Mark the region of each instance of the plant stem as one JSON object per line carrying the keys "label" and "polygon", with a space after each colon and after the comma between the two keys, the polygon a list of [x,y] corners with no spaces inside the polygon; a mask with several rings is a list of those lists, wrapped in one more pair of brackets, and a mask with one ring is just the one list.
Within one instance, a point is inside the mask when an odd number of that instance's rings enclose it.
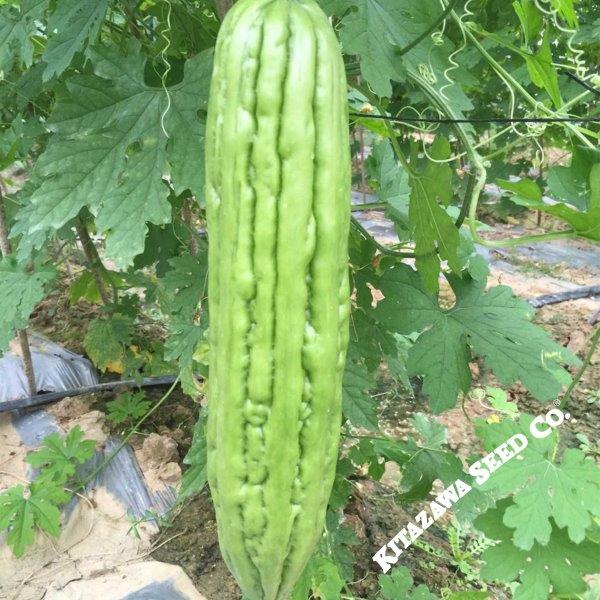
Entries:
{"label": "plant stem", "polygon": [[190,254],[195,257],[197,257],[199,252],[198,242],[196,236],[196,231],[194,225],[194,215],[192,209],[192,202],[191,198],[186,198],[183,202],[181,210],[181,217],[189,232],[189,244]]}
{"label": "plant stem", "polygon": [[450,0],[449,4],[433,23],[422,33],[410,43],[399,50],[397,54],[398,56],[402,56],[411,50],[432,33],[443,22],[458,3],[458,0]]}
{"label": "plant stem", "polygon": [[414,258],[415,254],[411,252],[406,252],[389,248],[379,243],[363,226],[355,217],[352,217],[351,224],[368,240],[383,254],[386,255],[401,258]]}
{"label": "plant stem", "polygon": [[600,342],[600,326],[598,326],[592,335],[590,341],[590,346],[582,364],[565,393],[560,404],[560,408],[564,408],[570,399],[575,388],[590,365],[594,353]]}
{"label": "plant stem", "polygon": [[[37,391],[37,387],[27,331],[23,329],[17,331],[17,337],[19,342],[25,375],[28,383],[29,392],[31,396],[35,395]],[[0,251],[4,258],[12,253],[12,249],[8,235],[8,229],[5,211],[3,191],[0,185]]]}
{"label": "plant stem", "polygon": [[486,162],[491,160],[497,157],[505,154],[512,148],[520,144],[523,140],[520,138],[516,138],[503,146],[494,150],[488,154],[481,157],[482,161]]}
{"label": "plant stem", "polygon": [[[102,302],[106,305],[111,304],[111,299],[106,289],[103,275],[108,273],[102,262],[95,246],[89,235],[87,228],[81,217],[78,216],[75,221],[75,225],[78,236],[89,267],[98,289]],[[113,302],[117,303],[117,292],[113,282],[111,281],[113,289]]]}
{"label": "plant stem", "polygon": [[222,22],[228,12],[234,4],[234,0],[215,0],[216,10],[218,16],[221,21]]}
{"label": "plant stem", "polygon": [[4,207],[4,200],[1,188],[0,190],[0,251],[3,256],[8,256],[11,252],[11,248],[9,239],[8,234],[8,230]]}
{"label": "plant stem", "polygon": [[352,205],[351,210],[353,212],[358,212],[370,210],[384,209],[388,207],[388,202],[371,202],[373,203],[368,203]]}
{"label": "plant stem", "polygon": [[459,216],[455,222],[455,225],[457,229],[461,228],[469,212],[470,203],[476,183],[476,175],[469,174],[466,188],[463,201],[461,205]]}

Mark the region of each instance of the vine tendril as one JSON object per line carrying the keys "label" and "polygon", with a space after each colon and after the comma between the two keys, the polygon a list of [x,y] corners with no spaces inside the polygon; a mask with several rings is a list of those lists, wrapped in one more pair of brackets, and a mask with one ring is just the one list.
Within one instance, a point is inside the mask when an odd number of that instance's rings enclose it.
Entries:
{"label": "vine tendril", "polygon": [[161,31],[160,35],[165,40],[165,44],[160,53],[161,58],[165,66],[165,70],[161,76],[161,86],[166,95],[167,100],[167,104],[161,115],[161,128],[167,140],[170,137],[165,127],[165,118],[171,107],[171,96],[166,84],[167,78],[171,70],[171,64],[166,57],[166,53],[171,44],[170,37],[167,37],[167,33],[170,34],[171,30],[171,14],[172,6],[170,0],[166,0],[168,8],[167,11],[166,23],[167,27]]}

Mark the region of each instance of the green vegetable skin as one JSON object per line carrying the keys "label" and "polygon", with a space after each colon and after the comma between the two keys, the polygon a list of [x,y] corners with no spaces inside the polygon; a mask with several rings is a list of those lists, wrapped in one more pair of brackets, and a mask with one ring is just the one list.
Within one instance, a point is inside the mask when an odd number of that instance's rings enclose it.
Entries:
{"label": "green vegetable skin", "polygon": [[218,37],[207,124],[206,179],[209,256],[210,360],[208,443],[208,476],[216,512],[222,555],[250,600],[287,599],[321,535],[337,459],[341,416],[341,383],[348,340],[349,296],[347,249],[350,209],[350,164],[345,72],[338,42],[324,13],[313,0],[240,0],[226,17]]}

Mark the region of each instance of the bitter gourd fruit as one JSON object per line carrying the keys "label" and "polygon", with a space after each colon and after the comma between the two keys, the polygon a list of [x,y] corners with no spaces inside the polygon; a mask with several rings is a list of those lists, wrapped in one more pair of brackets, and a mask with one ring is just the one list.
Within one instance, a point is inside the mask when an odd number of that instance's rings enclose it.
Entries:
{"label": "bitter gourd fruit", "polygon": [[208,479],[215,508],[221,552],[247,598],[254,600],[287,599],[322,533],[325,513],[335,473],[341,420],[341,384],[348,338],[349,294],[347,251],[350,208],[350,166],[346,78],[339,45],[329,22],[314,0],[239,0],[225,18],[217,41],[206,128],[206,195],[209,248],[209,307],[210,321],[209,418],[207,427]]}

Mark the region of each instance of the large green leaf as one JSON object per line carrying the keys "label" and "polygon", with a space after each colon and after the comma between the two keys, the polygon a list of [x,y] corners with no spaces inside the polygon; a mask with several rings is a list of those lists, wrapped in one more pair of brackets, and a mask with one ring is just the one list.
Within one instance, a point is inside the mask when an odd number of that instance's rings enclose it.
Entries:
{"label": "large green leaf", "polygon": [[171,206],[168,200],[168,188],[161,178],[156,175],[165,171],[166,155],[164,144],[155,139],[148,139],[139,151],[128,159],[126,170],[121,182],[102,204],[97,216],[96,225],[102,231],[107,232],[106,255],[120,268],[126,268],[131,265],[135,256],[143,252],[147,228],[145,220],[139,220],[139,214],[143,215],[146,221],[156,224],[165,224],[171,220]]}
{"label": "large green leaf", "polygon": [[191,446],[183,461],[187,468],[184,473],[182,479],[180,493],[180,498],[187,498],[198,494],[205,486],[207,479],[206,465],[207,461],[206,422],[207,416],[206,411],[201,411],[194,429],[193,438]]}
{"label": "large green leaf", "polygon": [[480,558],[485,564],[481,571],[482,578],[488,581],[499,581],[504,583],[519,582],[513,593],[513,600],[546,600],[550,592],[560,597],[568,597],[585,591],[587,587],[582,576],[589,573],[596,573],[600,568],[600,545],[589,540],[576,544],[569,540],[567,533],[553,524],[549,541],[546,545],[536,544],[528,551],[515,547],[511,541],[512,530],[503,523],[503,515],[512,505],[510,500],[505,500],[476,519],[474,523],[488,538],[500,541],[500,543],[484,551]]}
{"label": "large green leaf", "polygon": [[513,530],[513,543],[524,550],[530,550],[535,543],[547,545],[552,532],[552,519],[559,527],[566,528],[569,539],[578,544],[586,538],[586,530],[592,525],[594,517],[600,515],[600,468],[577,449],[567,449],[560,463],[554,457],[557,441],[555,435],[542,439],[531,438],[529,430],[533,417],[522,414],[519,424],[508,419],[498,424],[477,423],[476,433],[483,441],[488,452],[519,432],[530,438],[530,444],[520,453],[520,460],[511,460],[483,484],[482,489],[491,490],[499,496],[512,495],[514,504],[506,510],[502,521]]}
{"label": "large green leaf", "polygon": [[536,54],[523,53],[531,80],[535,85],[546,90],[555,106],[559,109],[562,104],[561,92],[558,81],[558,75],[553,63],[553,58],[550,46],[550,37],[547,33],[540,48]]}
{"label": "large green leaf", "polygon": [[424,583],[413,588],[414,581],[408,568],[404,566],[399,566],[394,569],[392,573],[384,575],[379,575],[378,581],[381,589],[381,594],[380,598],[384,600],[437,600],[437,596],[431,593]]}
{"label": "large green leaf", "polygon": [[549,193],[556,199],[564,201],[583,211],[594,208],[598,205],[600,193],[599,169],[600,161],[600,150],[584,148],[575,146],[569,166],[556,166],[549,169],[548,178]]}
{"label": "large green leaf", "polygon": [[357,10],[352,11],[344,20],[341,37],[345,52],[349,54],[354,53],[361,54],[361,72],[376,93],[381,96],[390,96],[392,91],[390,80],[400,80],[402,71],[401,61],[397,55],[398,48],[409,43],[412,39],[404,27],[407,20],[405,3],[397,0],[347,0],[347,6],[356,6]]}
{"label": "large green leaf", "polygon": [[[409,214],[410,224],[414,230],[416,263],[427,288],[433,292],[437,292],[439,285],[438,281],[442,259],[447,261],[452,270],[460,271],[458,252],[460,241],[459,233],[452,219],[440,204],[446,204],[452,199],[452,172],[448,164],[427,161],[426,166],[409,178],[411,190]],[[450,155],[450,146],[445,138],[438,135],[429,153],[433,158],[443,160]]]}
{"label": "large green leaf", "polygon": [[45,437],[40,447],[26,456],[26,462],[36,469],[42,469],[39,480],[48,483],[62,484],[75,474],[76,467],[92,458],[96,444],[94,440],[83,440],[84,433],[79,426],[74,426],[64,438],[57,433],[53,433]]}
{"label": "large green leaf", "polygon": [[347,360],[343,380],[343,410],[345,417],[349,420],[352,425],[372,430],[378,430],[377,406],[375,400],[370,396],[369,392],[375,385],[375,380],[373,376],[360,360],[356,360],[350,355]]}
{"label": "large green leaf", "polygon": [[186,62],[184,69],[184,81],[171,96],[171,107],[167,114],[165,126],[169,137],[167,151],[175,193],[179,194],[187,188],[195,195],[197,202],[204,204],[204,122],[208,101],[209,84],[212,71],[212,51],[207,51],[197,57]]}
{"label": "large green leaf", "polygon": [[459,391],[467,392],[470,381],[468,366],[470,351],[482,357],[502,383],[510,384],[518,380],[535,396],[541,400],[548,400],[557,396],[566,375],[561,363],[577,364],[578,360],[570,351],[552,341],[543,329],[531,323],[533,310],[529,304],[515,297],[511,289],[505,286],[497,286],[485,291],[485,281],[450,279],[457,299],[455,306],[447,310],[441,308],[434,297],[424,287],[417,273],[407,265],[398,265],[384,273],[374,284],[381,289],[385,297],[378,305],[373,315],[388,328],[403,334],[419,331],[424,331],[409,352],[409,374],[423,376],[425,393],[430,394],[432,410],[439,412],[455,405]]}
{"label": "large green leaf", "polygon": [[159,286],[161,308],[165,313],[173,315],[181,315],[185,318],[191,320],[201,301],[205,298],[207,287],[207,255],[204,251],[198,258],[186,253],[169,260],[171,268],[160,281]]}
{"label": "large green leaf", "polygon": [[70,497],[63,488],[52,484],[34,482],[27,487],[17,485],[0,494],[0,530],[9,529],[6,540],[16,557],[22,556],[27,548],[34,542],[36,527],[55,537],[58,537],[60,532],[60,514],[59,506],[67,501]]}
{"label": "large green leaf", "polygon": [[88,40],[94,40],[98,34],[110,0],[61,0],[56,3],[56,8],[49,19],[47,29],[51,33],[43,54],[43,59],[46,64],[44,72],[44,80],[49,80],[52,76],[61,74],[69,65],[75,53],[81,49]]}
{"label": "large green leaf", "polygon": [[[147,223],[161,224],[170,220],[170,210],[166,201],[166,188],[160,183],[167,170],[167,159],[171,161],[173,177],[181,177],[183,181],[174,183],[177,189],[191,186],[197,194],[201,190],[203,122],[196,112],[206,104],[212,53],[206,52],[188,60],[184,81],[166,91],[148,87],[144,81],[144,59],[136,42],[130,42],[125,55],[115,46],[96,46],[92,52],[95,75],[74,75],[58,95],[57,105],[49,124],[55,133],[46,151],[39,158],[35,171],[44,178],[30,198],[31,208],[20,216],[21,223],[17,230],[34,234],[60,228],[86,206],[98,216],[100,229],[108,232],[107,255],[123,268],[131,264],[135,255],[142,252]],[[183,155],[183,144],[188,155],[197,156],[197,169],[182,168],[179,163],[190,159]],[[169,136],[176,133],[181,141],[167,146],[166,132]]]}

